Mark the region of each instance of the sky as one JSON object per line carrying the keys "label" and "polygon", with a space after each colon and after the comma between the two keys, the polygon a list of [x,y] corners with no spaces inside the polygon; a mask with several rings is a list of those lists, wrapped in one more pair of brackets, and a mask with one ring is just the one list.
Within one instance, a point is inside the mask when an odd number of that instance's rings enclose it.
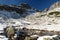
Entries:
{"label": "sky", "polygon": [[11,5],[11,4],[20,5],[22,3],[28,3],[31,7],[36,8],[40,10],[44,10],[45,8],[49,8],[52,4],[58,1],[60,1],[60,0],[0,0],[0,4],[4,4]]}

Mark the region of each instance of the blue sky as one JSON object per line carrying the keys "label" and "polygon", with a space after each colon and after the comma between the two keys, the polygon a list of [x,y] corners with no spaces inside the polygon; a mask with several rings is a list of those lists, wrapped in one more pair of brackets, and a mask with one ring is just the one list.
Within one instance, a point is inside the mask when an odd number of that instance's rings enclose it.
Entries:
{"label": "blue sky", "polygon": [[40,10],[44,10],[45,8],[49,8],[52,4],[58,1],[60,1],[60,0],[0,0],[0,4],[6,4],[11,5],[9,4],[14,4],[18,5],[22,3],[27,3],[31,6]]}

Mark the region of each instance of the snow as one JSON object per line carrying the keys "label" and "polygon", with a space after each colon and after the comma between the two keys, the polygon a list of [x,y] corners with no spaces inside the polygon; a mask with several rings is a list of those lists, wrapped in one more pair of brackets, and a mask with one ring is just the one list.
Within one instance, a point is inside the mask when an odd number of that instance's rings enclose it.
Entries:
{"label": "snow", "polygon": [[[8,12],[4,10],[2,12],[0,9],[0,33],[2,33],[4,28],[8,26],[15,26],[17,28],[15,29],[20,28],[21,28],[25,27],[29,29],[37,29],[42,30],[55,31],[60,31],[60,17],[58,18],[54,16],[56,15],[51,15],[53,16],[49,15],[52,17],[48,17],[48,15],[50,12],[59,11],[60,11],[60,8],[56,8],[52,10],[50,10],[48,11],[44,13],[45,12],[40,13],[42,12],[37,12],[31,11],[33,10],[26,12],[30,14],[28,16],[25,15],[27,14],[23,14],[22,16],[25,16],[23,15],[27,16],[25,18],[21,18],[20,19],[21,15],[19,14],[15,12]],[[43,40],[43,37],[47,37],[46,38],[51,36],[44,36],[39,38],[42,40]],[[40,16],[43,15],[45,16]]]}
{"label": "snow", "polygon": [[31,35],[31,37],[39,37],[39,35]]}
{"label": "snow", "polygon": [[60,13],[60,7],[56,7],[58,8],[54,8],[53,10],[50,10],[46,13],[54,12],[55,11],[59,11]]}
{"label": "snow", "polygon": [[[19,19],[13,19],[13,17],[15,17],[15,16],[19,16],[19,14],[16,13],[16,12],[7,12],[7,11],[0,11],[1,12],[0,14],[4,16],[1,16],[0,19],[1,22],[0,22],[0,26],[1,27],[0,30],[3,30],[4,27],[6,27],[8,24],[9,26],[22,26],[21,28],[25,27],[29,29],[40,29],[40,30],[48,30],[51,31],[54,30],[54,31],[60,31],[60,18],[57,18],[53,16],[53,18],[48,17],[47,14],[44,16],[43,17],[38,17],[37,19],[36,16],[40,16],[41,14],[39,12],[33,13],[34,15],[30,15],[23,19],[21,19],[19,18]],[[8,20],[4,20],[4,18],[7,18]],[[59,9],[57,8],[56,10]],[[48,25],[49,23],[50,25]],[[1,18],[1,17],[3,17]],[[1,19],[3,19],[1,20]],[[59,8],[60,9],[60,8]],[[49,12],[49,11],[48,12]],[[44,14],[43,14],[44,15]],[[2,20],[3,20],[3,21]],[[54,21],[53,21],[54,20]]]}
{"label": "snow", "polygon": [[48,38],[52,39],[53,37],[57,37],[57,35],[52,35],[54,36],[42,36],[37,39],[38,40],[44,40],[44,38]]}
{"label": "snow", "polygon": [[0,40],[7,40],[9,39],[4,36],[0,35]]}

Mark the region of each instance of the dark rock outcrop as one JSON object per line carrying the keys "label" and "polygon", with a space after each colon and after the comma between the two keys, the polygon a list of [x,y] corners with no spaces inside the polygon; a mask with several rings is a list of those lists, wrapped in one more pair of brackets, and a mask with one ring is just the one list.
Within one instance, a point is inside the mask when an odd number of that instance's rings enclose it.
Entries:
{"label": "dark rock outcrop", "polygon": [[4,10],[12,12],[10,11],[14,11],[20,14],[22,14],[28,10],[25,9],[30,9],[31,7],[27,4],[21,4],[21,6],[11,5],[0,5],[0,10]]}

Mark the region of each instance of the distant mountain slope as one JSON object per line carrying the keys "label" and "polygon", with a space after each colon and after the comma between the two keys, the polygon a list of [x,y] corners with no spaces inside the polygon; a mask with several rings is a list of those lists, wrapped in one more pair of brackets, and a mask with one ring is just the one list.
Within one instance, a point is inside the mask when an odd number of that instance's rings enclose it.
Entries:
{"label": "distant mountain slope", "polygon": [[[9,6],[9,7],[5,7],[0,10],[3,10],[2,12],[0,11],[0,16],[1,16],[0,18],[1,18],[1,20],[0,23],[2,23],[3,25],[6,25],[6,26],[9,25],[9,26],[19,26],[19,27],[25,27],[29,29],[49,30],[49,31],[54,30],[54,31],[60,31],[60,6],[59,5],[60,5],[60,2],[58,2],[54,4],[49,8],[49,10],[47,8],[44,11],[41,11],[31,7],[28,5],[28,6],[26,6],[27,4],[22,4],[18,6]],[[8,20],[4,20],[4,19],[8,19]],[[12,9],[8,8],[11,7]],[[52,6],[54,6],[53,8]],[[9,9],[7,10],[7,8]],[[20,10],[22,11],[20,12]],[[22,5],[22,7],[21,6]],[[19,11],[17,12],[17,11]],[[20,14],[20,13],[22,13]],[[58,4],[59,4],[59,5]],[[29,6],[29,7],[28,6]],[[4,10],[3,10],[4,9]],[[22,10],[21,9],[22,9]],[[11,10],[11,11],[10,11]],[[2,15],[2,16],[1,15]],[[3,20],[3,21],[2,21]]]}

